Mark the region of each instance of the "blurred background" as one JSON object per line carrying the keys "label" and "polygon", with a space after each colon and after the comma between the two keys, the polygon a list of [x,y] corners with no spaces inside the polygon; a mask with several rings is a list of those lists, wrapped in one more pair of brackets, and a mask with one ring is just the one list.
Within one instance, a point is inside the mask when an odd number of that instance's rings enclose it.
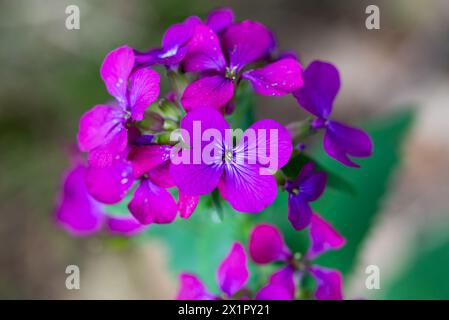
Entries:
{"label": "blurred background", "polygon": [[[105,235],[74,239],[54,224],[53,215],[63,172],[69,164],[68,154],[75,141],[79,117],[93,105],[107,100],[108,96],[99,75],[99,68],[106,53],[124,43],[141,50],[159,45],[162,34],[166,28],[190,15],[205,16],[210,9],[223,6],[232,6],[238,20],[251,19],[264,23],[275,32],[280,48],[296,51],[304,65],[315,59],[332,61],[340,70],[343,85],[335,106],[335,117],[353,123],[365,123],[369,126],[393,128],[396,122],[406,121],[404,132],[389,148],[377,148],[389,163],[370,166],[371,172],[360,170],[361,188],[375,196],[376,213],[369,221],[369,229],[357,245],[358,253],[355,264],[347,273],[346,298],[449,298],[449,144],[449,2],[445,0],[326,1],[284,0],[216,1],[196,0],[185,1],[153,0],[103,1],[59,0],[0,1],[0,80],[0,219],[0,298],[60,298],[64,299],[101,298],[169,299],[175,296],[177,284],[173,273],[169,271],[166,244],[156,240],[134,243],[104,241]],[[275,98],[257,98],[256,117],[269,117],[284,122],[304,116],[291,97]],[[365,286],[365,267],[372,264],[379,266],[381,273],[381,290],[367,290]],[[65,27],[65,8],[73,3],[80,7],[81,29],[69,31]],[[67,291],[65,268],[72,263],[81,268],[81,290]],[[365,8],[370,4],[378,4],[381,14],[381,30],[367,30]],[[362,216],[372,204],[363,198],[350,208]],[[342,229],[351,229],[354,222],[347,219]],[[367,177],[380,178],[379,187]]]}

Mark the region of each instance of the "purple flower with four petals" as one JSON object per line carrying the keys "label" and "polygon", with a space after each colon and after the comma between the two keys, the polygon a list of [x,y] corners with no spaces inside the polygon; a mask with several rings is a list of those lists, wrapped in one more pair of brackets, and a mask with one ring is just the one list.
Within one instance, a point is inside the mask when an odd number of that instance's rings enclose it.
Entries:
{"label": "purple flower with four petals", "polygon": [[98,105],[89,110],[81,117],[78,134],[78,144],[81,151],[89,153],[89,164],[96,166],[108,166],[115,157],[119,155],[128,147],[128,127],[129,120],[139,121],[143,119],[145,110],[159,96],[159,85],[160,77],[156,72],[148,68],[140,69],[133,72],[135,58],[133,50],[126,45],[110,52],[103,61],[100,73],[108,91],[116,100],[116,104],[106,105]]}
{"label": "purple flower with four petals", "polygon": [[275,226],[268,224],[259,224],[251,232],[249,243],[249,249],[250,255],[254,262],[260,264],[266,264],[278,261],[283,261],[286,265],[282,267],[271,276],[267,285],[260,290],[257,297],[261,299],[268,299],[272,300],[279,299],[294,299],[295,295],[296,289],[305,273],[310,274],[316,281],[317,287],[315,293],[315,298],[321,300],[338,300],[343,299],[342,276],[338,270],[331,269],[311,264],[311,260],[329,250],[341,249],[345,243],[345,239],[329,224],[317,214],[313,214],[310,226],[310,233],[311,245],[306,255],[302,257],[293,254],[286,245],[282,235]]}
{"label": "purple flower with four petals", "polygon": [[185,72],[201,72],[201,78],[187,85],[180,102],[187,111],[200,107],[211,107],[217,109],[226,105],[234,97],[235,86],[242,78],[250,81],[255,91],[261,95],[270,96],[282,96],[293,92],[302,86],[301,66],[297,60],[292,58],[284,58],[263,67],[242,72],[245,67],[266,57],[274,46],[274,38],[270,31],[260,23],[247,20],[227,27],[220,37],[209,27],[205,25],[196,26],[195,32],[189,44],[188,52],[183,61],[183,67]]}
{"label": "purple flower with four petals", "polygon": [[312,217],[312,210],[309,203],[318,199],[324,191],[326,184],[326,177],[325,173],[319,172],[314,172],[316,166],[312,163],[308,163],[303,166],[295,180],[287,182],[285,187],[289,194],[288,207],[288,218],[292,225],[297,230],[301,230],[309,225]]}
{"label": "purple flower with four petals", "polygon": [[313,129],[325,129],[324,141],[323,145],[324,149],[329,156],[346,165],[352,167],[359,167],[359,165],[353,162],[349,157],[369,157],[372,153],[372,142],[368,134],[360,129],[350,127],[342,123],[329,119],[332,112],[333,102],[340,88],[340,78],[339,73],[335,66],[329,63],[318,61],[313,61],[303,73],[304,81],[304,85],[293,93],[301,107],[313,115],[317,117],[312,123]]}
{"label": "purple flower with four petals", "polygon": [[[189,112],[181,121],[181,128],[184,134],[183,138],[189,145],[190,149],[185,148],[181,150],[187,155],[188,160],[178,163],[171,162],[171,176],[174,182],[181,192],[191,196],[209,195],[217,186],[224,199],[228,201],[235,210],[242,212],[255,213],[259,212],[271,204],[275,200],[277,193],[277,183],[273,175],[267,172],[268,164],[260,160],[269,151],[275,155],[276,164],[275,170],[284,166],[288,161],[292,152],[291,136],[286,128],[272,120],[261,120],[256,122],[244,133],[237,145],[234,147],[229,133],[230,127],[223,116],[216,109],[206,108],[198,108]],[[200,145],[198,141],[211,129],[218,135],[214,140],[203,141]],[[208,161],[201,157],[212,142],[214,153]],[[250,136],[249,132],[255,133],[252,139],[245,139]],[[271,133],[275,133],[276,139],[271,139]],[[197,130],[195,124],[200,124]],[[193,142],[189,143],[192,136]],[[197,149],[194,144],[198,144]]]}

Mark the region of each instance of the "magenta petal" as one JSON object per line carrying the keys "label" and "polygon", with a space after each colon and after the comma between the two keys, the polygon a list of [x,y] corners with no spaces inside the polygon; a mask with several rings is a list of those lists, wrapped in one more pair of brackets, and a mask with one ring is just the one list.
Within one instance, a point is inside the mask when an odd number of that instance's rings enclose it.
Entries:
{"label": "magenta petal", "polygon": [[194,125],[199,126],[201,130],[197,133],[201,135],[196,137],[196,139],[200,138],[206,130],[213,129],[218,130],[223,138],[227,129],[231,128],[222,114],[216,110],[210,108],[204,107],[205,108],[200,108],[190,111],[186,115],[181,121],[180,127],[188,132],[189,136],[184,138],[185,142],[191,146],[193,146],[195,141],[190,141],[195,139]]}
{"label": "magenta petal", "polygon": [[199,200],[199,196],[191,196],[187,195],[180,191],[179,192],[178,209],[180,214],[180,218],[187,219],[192,215],[196,208],[198,204]]}
{"label": "magenta petal", "polygon": [[219,286],[223,292],[227,294],[228,298],[234,296],[246,283],[248,279],[249,275],[247,264],[247,260],[245,251],[243,245],[237,242],[232,245],[231,250],[222,262],[219,267],[217,271],[217,281]]}
{"label": "magenta petal", "polygon": [[183,193],[193,196],[203,195],[211,192],[216,188],[223,173],[224,168],[221,162],[223,145],[222,141],[216,140],[214,150],[216,154],[212,155],[209,160],[203,157],[203,151],[210,143],[211,139],[207,141],[201,141],[204,133],[208,130],[213,129],[221,138],[225,137],[225,130],[229,129],[229,125],[221,114],[216,110],[209,108],[199,108],[189,112],[181,121],[181,126],[183,138],[188,147],[182,150],[182,157],[178,159],[178,154],[173,154],[170,171],[173,181]]}
{"label": "magenta petal", "polygon": [[177,206],[173,197],[167,190],[152,183],[150,180],[146,179],[147,180],[142,180],[139,186],[136,190],[132,199],[128,206],[129,210],[140,223],[145,225],[153,223],[160,224],[164,224],[171,223],[176,218],[177,210]]}
{"label": "magenta petal", "polygon": [[79,129],[77,137],[80,150],[84,152],[92,150],[99,147],[106,146],[111,149],[111,152],[119,153],[125,149],[127,144],[127,136],[126,129],[124,125],[124,112],[121,110],[112,106],[104,105],[97,105],[85,113],[84,113],[80,120]]}
{"label": "magenta petal", "polygon": [[231,25],[227,29],[223,34],[222,38],[223,50],[227,53],[229,60],[231,69],[234,68],[241,69],[246,65],[254,62],[266,56],[272,48],[274,41],[271,32],[263,25],[257,22],[247,20],[242,22]]}
{"label": "magenta petal", "polygon": [[230,25],[234,22],[234,14],[231,8],[220,8],[218,9],[212,10],[209,14],[206,19],[206,24],[217,34],[223,31]]}
{"label": "magenta petal", "polygon": [[284,241],[283,237],[279,230],[274,225],[266,224],[260,224],[255,226],[251,233],[249,241],[249,252],[252,259],[255,263],[261,264],[265,264],[280,260],[286,260],[290,257],[290,252]]}
{"label": "magenta petal", "polygon": [[187,18],[184,22],[175,24],[168,28],[163,37],[162,42],[162,48],[158,48],[152,49],[146,52],[141,52],[135,51],[135,62],[138,67],[159,64],[170,66],[178,64],[183,60],[188,51],[188,47],[187,45],[194,33],[195,26],[202,24],[201,20],[195,16]]}
{"label": "magenta petal", "polygon": [[138,121],[142,120],[144,116],[144,112],[150,104],[154,102],[157,98],[159,94],[159,88],[160,78],[159,74],[151,69],[147,68],[143,68],[138,70],[133,73],[130,79],[129,102],[129,106],[131,113],[131,118]]}
{"label": "magenta petal", "polygon": [[255,91],[260,94],[266,96],[281,96],[289,94],[298,89],[303,85],[302,72],[301,66],[297,60],[289,58],[285,58],[257,69],[247,71],[242,74],[243,78],[250,81]]}
{"label": "magenta petal", "polygon": [[125,45],[110,52],[105,58],[101,67],[100,73],[103,80],[109,93],[116,98],[120,105],[124,108],[127,104],[127,92],[129,76],[134,66],[135,59],[133,49]]}
{"label": "magenta petal", "polygon": [[269,284],[261,288],[257,293],[255,299],[258,300],[293,300],[290,293],[287,288],[281,285],[268,283]]}
{"label": "magenta petal", "polygon": [[140,146],[134,147],[129,154],[128,158],[131,162],[133,167],[133,173],[135,177],[139,177],[145,173],[158,166],[170,159],[171,146],[165,145],[159,145],[151,144],[153,145]]}
{"label": "magenta petal", "polygon": [[215,298],[211,294],[207,292],[205,287],[203,283],[194,275],[186,273],[182,273],[179,277],[180,281],[180,286],[177,295],[176,300],[211,300]]}
{"label": "magenta petal", "polygon": [[337,69],[332,64],[320,61],[313,61],[303,73],[304,85],[293,94],[302,108],[314,115],[321,118],[326,118],[332,113],[332,105],[340,87],[340,77]]}
{"label": "magenta petal", "polygon": [[170,169],[170,174],[175,184],[179,189],[179,190],[187,195],[196,196],[204,195],[212,192],[216,188],[223,173],[224,169],[222,166],[218,167],[214,167],[213,165],[199,164],[173,164],[172,162]]}
{"label": "magenta petal", "polygon": [[101,227],[104,220],[104,213],[102,210],[102,206],[91,197],[87,191],[84,179],[85,169],[83,166],[79,165],[72,169],[66,176],[64,180],[62,193],[59,205],[56,211],[56,220],[61,226],[69,232],[75,235],[87,235],[97,232]]}
{"label": "magenta petal", "polygon": [[192,16],[187,18],[184,22],[175,24],[169,27],[166,31],[163,36],[162,42],[162,46],[164,50],[172,50],[176,49],[180,47],[189,41],[193,35],[196,26],[202,23],[200,19],[196,16]]}
{"label": "magenta petal", "polygon": [[311,244],[307,256],[310,260],[325,252],[329,250],[334,250],[342,248],[345,244],[345,238],[336,231],[332,225],[331,225],[318,215],[313,213],[310,228],[310,234]]}
{"label": "magenta petal", "polygon": [[106,167],[95,167],[91,166],[87,168],[85,178],[86,183],[89,193],[97,200],[103,203],[110,204],[114,204],[120,202],[125,197],[127,192],[132,186],[134,182],[134,178],[132,172],[132,167],[130,163],[120,158],[113,161],[112,164]]}
{"label": "magenta petal", "polygon": [[259,291],[256,296],[256,299],[263,300],[292,300],[295,298],[295,294],[296,288],[295,289],[294,269],[290,266],[286,266],[275,272],[271,275],[268,284]]}
{"label": "magenta petal", "polygon": [[232,163],[226,166],[223,177],[220,182],[218,187],[223,198],[227,200],[235,210],[247,213],[258,213],[272,204],[276,198],[277,194],[277,184],[275,178],[270,174],[266,174],[262,166],[251,164],[240,164]]}
{"label": "magenta petal", "polygon": [[324,150],[334,159],[341,162],[346,165],[352,167],[360,167],[347,156],[358,157],[369,157],[372,153],[373,145],[371,139],[367,133],[360,129],[350,127],[344,124],[334,121],[329,121],[326,130],[324,138]]}
{"label": "magenta petal", "polygon": [[343,280],[342,276],[340,272],[336,270],[315,266],[309,267],[309,271],[315,279],[317,283],[317,288],[315,294],[315,298],[319,300],[343,300]]}
{"label": "magenta petal", "polygon": [[129,216],[108,216],[106,222],[107,230],[112,234],[127,236],[132,236],[142,231],[145,227],[137,221],[134,217]]}
{"label": "magenta petal", "polygon": [[301,195],[297,195],[290,193],[288,203],[288,218],[293,227],[298,231],[303,229],[309,225],[311,221],[312,214],[312,210],[309,204]]}
{"label": "magenta petal", "polygon": [[184,72],[196,72],[212,70],[224,72],[226,66],[226,62],[221,48],[219,39],[215,32],[212,29],[205,25],[197,25],[195,29],[194,33],[188,44],[188,51],[183,61]]}
{"label": "magenta petal", "polygon": [[288,265],[284,267],[283,267],[277,271],[272,274],[269,281],[271,284],[280,285],[287,289],[290,295],[290,299],[293,300],[295,296],[296,291],[295,278],[295,271],[293,267],[289,265]]}
{"label": "magenta petal", "polygon": [[185,110],[189,111],[189,110],[200,107],[206,107],[218,109],[222,107],[231,100],[234,94],[234,85],[233,81],[220,75],[216,75],[214,76],[207,76],[193,82],[188,85],[183,93],[181,100],[181,103]]}
{"label": "magenta petal", "polygon": [[[276,170],[283,167],[289,161],[293,149],[291,136],[288,130],[282,125],[275,121],[270,119],[256,121],[248,130],[247,130],[236,148],[237,150],[241,150],[245,146],[244,151],[249,159],[258,159],[258,163],[263,166]],[[256,135],[256,143],[248,143],[245,137],[250,135],[251,134]],[[274,140],[270,138],[274,136]]]}
{"label": "magenta petal", "polygon": [[175,186],[175,184],[171,177],[170,171],[170,167],[171,165],[170,161],[167,161],[149,171],[148,174],[149,179],[155,184],[163,188],[171,188]]}

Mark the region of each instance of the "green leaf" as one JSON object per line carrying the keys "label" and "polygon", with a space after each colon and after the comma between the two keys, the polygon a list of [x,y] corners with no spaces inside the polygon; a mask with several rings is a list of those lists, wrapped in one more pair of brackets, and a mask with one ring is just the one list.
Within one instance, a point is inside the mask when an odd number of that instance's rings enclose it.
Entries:
{"label": "green leaf", "polygon": [[316,159],[332,172],[344,177],[357,190],[357,194],[353,196],[345,193],[338,193],[329,188],[318,202],[313,205],[314,209],[329,221],[347,240],[346,246],[341,250],[329,252],[318,259],[318,263],[339,269],[344,274],[348,274],[353,268],[358,250],[373,223],[381,201],[388,190],[390,178],[395,168],[399,165],[403,141],[413,119],[413,112],[408,110],[367,125],[365,128],[372,137],[374,144],[374,155],[367,159],[355,160],[361,165],[360,169],[348,168],[331,159],[321,150],[317,151]]}
{"label": "green leaf", "polygon": [[235,112],[227,119],[232,128],[245,130],[252,125],[255,121],[254,108],[255,100],[254,95],[250,86],[248,82],[243,82],[238,85],[236,96],[235,98],[236,108]]}
{"label": "green leaf", "polygon": [[381,280],[381,290],[375,290],[377,294],[374,298],[389,299],[426,299],[445,300],[449,299],[449,264],[449,233],[447,227],[447,220],[441,224],[446,226],[445,230],[429,230],[425,233],[420,235],[412,245],[414,254],[407,262],[402,270],[397,277],[384,286]]}

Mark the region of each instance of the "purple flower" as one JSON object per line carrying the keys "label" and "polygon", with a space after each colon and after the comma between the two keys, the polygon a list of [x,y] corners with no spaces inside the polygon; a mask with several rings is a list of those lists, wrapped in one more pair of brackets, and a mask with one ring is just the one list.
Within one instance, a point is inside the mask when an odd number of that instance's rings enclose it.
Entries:
{"label": "purple flower", "polygon": [[312,218],[312,210],[309,203],[318,199],[324,191],[326,183],[326,175],[321,172],[314,172],[315,166],[313,163],[308,163],[302,167],[297,177],[294,181],[288,181],[286,184],[286,189],[289,194],[289,198],[288,202],[289,206],[288,214],[288,218],[292,225],[297,230],[301,230],[309,225]]}
{"label": "purple flower", "polygon": [[81,117],[78,135],[78,144],[81,151],[89,152],[89,165],[106,166],[110,164],[113,158],[120,154],[126,149],[128,142],[127,123],[131,120],[139,121],[143,119],[145,109],[159,96],[159,86],[160,76],[154,71],[147,68],[132,72],[135,61],[134,51],[126,45],[110,52],[103,62],[100,73],[108,91],[116,100],[117,104],[107,105],[98,105],[92,108]]}
{"label": "purple flower", "polygon": [[251,21],[245,21],[229,26],[221,35],[220,39],[212,29],[205,25],[196,26],[195,32],[189,44],[188,52],[183,62],[185,72],[201,72],[201,78],[189,84],[185,90],[181,99],[181,103],[186,110],[202,107],[220,108],[230,101],[234,94],[236,84],[242,79],[250,81],[255,91],[260,94],[267,96],[280,96],[288,94],[300,88],[302,84],[301,66],[296,59],[286,58],[256,69],[243,71],[246,66],[260,60],[266,56],[274,46],[274,40],[272,34],[266,27],[259,23]]}
{"label": "purple flower", "polygon": [[[244,132],[239,142],[234,147],[230,135],[230,127],[222,115],[216,110],[209,108],[198,108],[189,112],[181,121],[181,127],[184,141],[191,147],[182,149],[183,162],[177,163],[172,160],[170,171],[172,179],[181,192],[190,196],[198,196],[208,194],[218,187],[223,198],[228,201],[235,210],[242,212],[255,213],[259,212],[268,206],[275,200],[277,193],[277,184],[275,179],[268,169],[276,170],[288,163],[292,150],[291,137],[287,129],[273,120],[260,120],[253,124],[248,130]],[[210,132],[215,133],[216,137],[210,137],[205,141],[199,141]],[[262,161],[265,155],[270,156],[274,163]],[[202,159],[205,152],[211,159]],[[207,153],[211,146],[213,147],[211,154]],[[271,138],[274,132],[277,139]],[[246,139],[250,137],[254,133],[253,139]]]}
{"label": "purple flower", "polygon": [[249,274],[247,264],[247,259],[245,251],[241,243],[237,242],[233,244],[229,253],[221,263],[217,271],[217,282],[222,294],[219,296],[209,293],[203,283],[194,275],[186,273],[182,273],[180,276],[180,287],[177,296],[177,300],[208,300],[226,298],[232,298],[244,287],[248,280]]}
{"label": "purple flower", "polygon": [[328,119],[332,112],[333,102],[340,88],[340,77],[337,68],[329,63],[318,61],[313,61],[304,72],[304,86],[295,91],[294,95],[302,108],[317,117],[312,123],[312,127],[316,129],[324,128],[326,131],[324,137],[324,149],[329,156],[346,165],[352,167],[358,167],[360,166],[352,161],[349,156],[358,158],[369,157],[372,153],[372,142],[367,133],[360,129],[350,127],[342,123]]}
{"label": "purple flower", "polygon": [[271,300],[276,299],[289,300],[295,298],[296,284],[306,273],[310,274],[316,281],[317,286],[315,293],[315,298],[321,300],[338,300],[343,299],[343,292],[342,276],[339,271],[318,266],[311,264],[310,260],[329,250],[334,250],[339,249],[344,246],[345,240],[333,227],[316,214],[313,214],[311,219],[310,230],[311,245],[306,255],[301,257],[297,254],[292,254],[286,245],[282,235],[275,226],[268,224],[260,224],[254,227],[251,233],[249,243],[249,249],[250,255],[254,262],[260,264],[266,264],[278,261],[284,262],[286,264],[273,274],[272,274],[267,285],[260,289],[256,296],[257,299],[266,299]]}
{"label": "purple flower", "polygon": [[64,179],[62,192],[58,207],[56,211],[56,219],[57,223],[70,233],[78,236],[94,234],[104,228],[111,233],[129,236],[136,234],[142,230],[143,226],[139,223],[131,216],[111,216],[106,214],[103,209],[103,205],[90,196],[87,189],[84,178],[85,178],[86,168],[81,165],[77,165],[70,170]]}

